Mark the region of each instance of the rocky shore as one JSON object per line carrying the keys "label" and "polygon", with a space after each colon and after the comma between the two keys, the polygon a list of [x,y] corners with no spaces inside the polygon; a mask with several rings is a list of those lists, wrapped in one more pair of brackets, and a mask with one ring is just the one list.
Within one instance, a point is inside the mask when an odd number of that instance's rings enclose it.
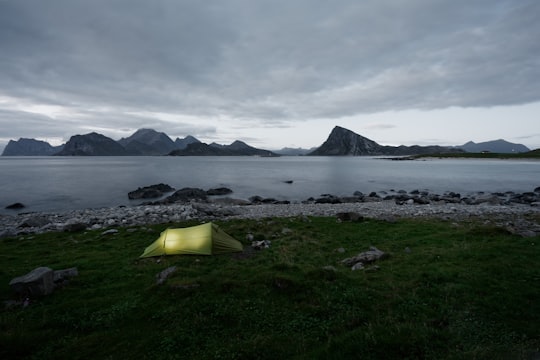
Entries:
{"label": "rocky shore", "polygon": [[[71,211],[60,213],[23,213],[16,215],[0,215],[0,238],[55,231],[113,230],[117,227],[124,227],[175,222],[193,219],[204,221],[219,219],[224,219],[311,216],[335,216],[346,213],[355,214],[353,218],[369,218],[380,219],[392,222],[402,218],[433,218],[457,222],[475,218],[503,227],[509,231],[524,236],[535,236],[540,234],[540,187],[533,191],[521,194],[512,192],[502,193],[478,193],[466,196],[451,192],[437,194],[416,190],[410,192],[390,190],[386,192],[372,193],[365,195],[359,192],[350,197],[339,197],[328,194],[296,203],[263,198],[255,196],[248,201],[225,197],[212,198],[203,195],[204,191],[199,189],[182,189],[169,197],[176,200],[148,203],[140,206],[91,209]],[[178,195],[180,194],[193,194],[192,198]]]}

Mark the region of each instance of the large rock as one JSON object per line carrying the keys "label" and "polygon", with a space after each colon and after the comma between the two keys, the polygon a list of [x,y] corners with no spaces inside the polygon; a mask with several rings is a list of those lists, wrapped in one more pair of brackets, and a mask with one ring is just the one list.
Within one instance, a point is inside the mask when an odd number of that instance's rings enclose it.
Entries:
{"label": "large rock", "polygon": [[380,250],[373,246],[371,246],[369,251],[363,252],[353,257],[342,260],[342,263],[347,266],[353,266],[359,263],[365,264],[372,263],[380,259],[382,259],[388,256],[386,253]]}
{"label": "large rock", "polygon": [[207,201],[207,194],[204,190],[197,188],[184,188],[177,191],[166,199],[166,203],[183,202],[189,202],[192,200],[200,200]]}
{"label": "large rock", "polygon": [[234,192],[230,189],[225,187],[221,187],[219,188],[215,188],[207,190],[206,192],[208,196],[220,196],[227,195],[232,193]]}
{"label": "large rock", "polygon": [[5,209],[16,210],[20,209],[25,208],[25,205],[19,202],[8,205],[8,206],[5,207]]}
{"label": "large rock", "polygon": [[128,199],[142,199],[157,198],[161,197],[165,193],[174,191],[175,189],[170,186],[166,184],[161,183],[159,184],[153,185],[145,187],[140,187],[136,190],[132,191],[128,193]]}
{"label": "large rock", "polygon": [[32,298],[44,296],[50,294],[54,289],[54,271],[47,267],[38,267],[27,274],[13,279],[10,281],[9,285],[13,292],[20,297],[32,297]]}
{"label": "large rock", "polygon": [[50,221],[46,216],[38,215],[31,215],[27,217],[18,225],[18,228],[40,228],[50,223]]}

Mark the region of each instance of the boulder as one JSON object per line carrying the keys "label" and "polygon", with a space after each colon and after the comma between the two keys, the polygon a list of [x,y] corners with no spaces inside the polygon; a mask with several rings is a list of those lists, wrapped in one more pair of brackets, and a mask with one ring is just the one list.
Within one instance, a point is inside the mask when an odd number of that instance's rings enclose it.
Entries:
{"label": "boulder", "polygon": [[200,200],[207,201],[207,194],[204,190],[197,188],[182,188],[170,196],[164,201],[168,203],[181,202],[187,203],[193,200]]}
{"label": "boulder", "polygon": [[137,189],[128,193],[128,199],[142,199],[157,198],[161,197],[165,193],[174,191],[175,189],[166,184],[162,183],[158,184],[140,188]]}
{"label": "boulder", "polygon": [[384,252],[380,250],[373,246],[368,250],[370,251],[363,252],[353,257],[342,260],[342,263],[347,266],[352,266],[360,262],[363,264],[371,263],[376,261],[380,259],[386,258],[388,255]]}
{"label": "boulder", "polygon": [[72,221],[68,221],[68,222],[64,224],[63,229],[64,232],[78,232],[83,231],[87,229],[87,224],[74,220]]}
{"label": "boulder", "polygon": [[9,209],[16,210],[20,209],[25,208],[25,205],[19,202],[18,202],[11,204],[5,207],[5,209]]}
{"label": "boulder", "polygon": [[336,214],[338,221],[343,222],[359,222],[364,220],[363,216],[356,212],[343,212]]}
{"label": "boulder", "polygon": [[44,226],[50,223],[50,221],[47,217],[38,215],[36,216],[30,216],[25,218],[18,226],[18,228],[39,228]]}
{"label": "boulder", "polygon": [[324,194],[320,196],[322,197],[316,199],[315,202],[317,204],[336,204],[341,203],[341,199],[339,197],[329,194]]}
{"label": "boulder", "polygon": [[59,270],[54,271],[53,276],[53,278],[54,286],[57,287],[65,285],[72,278],[78,276],[78,270],[75,266],[71,268]]}
{"label": "boulder", "polygon": [[227,195],[232,193],[234,192],[230,189],[225,187],[221,187],[219,188],[215,188],[207,190],[206,193],[209,196],[220,196]]}
{"label": "boulder", "polygon": [[9,285],[13,292],[20,297],[31,297],[33,298],[48,295],[54,290],[54,274],[53,270],[47,267],[39,267],[24,275],[15,278],[10,281]]}
{"label": "boulder", "polygon": [[177,269],[177,267],[176,266],[172,266],[162,271],[156,275],[156,284],[158,284],[159,285],[164,283],[170,275],[172,275]]}

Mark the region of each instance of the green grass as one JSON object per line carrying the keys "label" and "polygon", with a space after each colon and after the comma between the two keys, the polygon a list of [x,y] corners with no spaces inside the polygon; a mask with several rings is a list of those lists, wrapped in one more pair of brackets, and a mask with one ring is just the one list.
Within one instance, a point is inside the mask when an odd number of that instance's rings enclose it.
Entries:
{"label": "green grass", "polygon": [[[141,260],[137,257],[168,225],[139,228],[132,232],[122,228],[117,235],[101,236],[100,232],[54,233],[0,240],[0,299],[10,299],[8,281],[41,265],[57,269],[77,266],[80,274],[71,283],[46,298],[34,300],[29,307],[2,308],[0,324],[0,358],[5,359],[327,359],[527,359],[540,349],[540,238],[518,238],[502,230],[473,222],[456,225],[445,222],[408,220],[390,223],[371,220],[358,223],[337,223],[334,218],[311,218],[310,223],[299,219],[237,220],[217,223],[228,233],[243,242],[247,233],[253,233],[257,239],[270,239],[273,246],[245,259],[230,255],[214,256],[180,256]],[[380,270],[375,272],[353,271],[340,264],[341,260],[367,250],[372,244],[391,256],[379,262]],[[155,275],[173,264],[179,268],[163,285],[155,285]],[[325,270],[324,266],[334,266],[337,271]],[[173,226],[196,225],[192,222]]]}

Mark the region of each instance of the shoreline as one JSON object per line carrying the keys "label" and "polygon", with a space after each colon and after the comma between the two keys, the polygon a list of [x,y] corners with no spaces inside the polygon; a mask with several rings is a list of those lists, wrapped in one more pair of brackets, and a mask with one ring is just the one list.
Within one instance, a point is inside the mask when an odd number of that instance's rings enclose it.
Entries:
{"label": "shoreline", "polygon": [[206,221],[236,219],[258,219],[274,217],[299,217],[318,216],[331,217],[343,213],[355,213],[365,218],[394,222],[400,219],[434,219],[457,222],[475,219],[480,219],[487,223],[502,227],[511,232],[524,236],[533,236],[540,235],[540,205],[510,203],[506,204],[496,204],[485,202],[475,205],[442,202],[423,204],[411,202],[398,203],[394,200],[385,200],[381,199],[377,201],[333,203],[248,204],[233,204],[226,202],[198,202],[180,203],[161,205],[144,205],[75,210],[53,213],[44,212],[22,213],[15,215],[0,215],[0,238],[14,237],[22,235],[68,231],[101,230],[119,227],[128,227],[170,223],[191,220]]}

